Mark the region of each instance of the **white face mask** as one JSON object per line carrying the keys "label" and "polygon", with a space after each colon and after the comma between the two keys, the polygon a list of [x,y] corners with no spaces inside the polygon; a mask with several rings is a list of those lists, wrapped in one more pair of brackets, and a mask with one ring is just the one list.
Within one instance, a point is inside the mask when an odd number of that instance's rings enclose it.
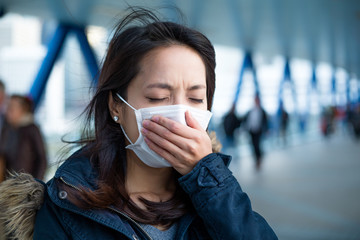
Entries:
{"label": "white face mask", "polygon": [[204,130],[206,129],[208,125],[212,115],[213,114],[209,111],[200,110],[189,106],[183,105],[171,105],[136,109],[128,103],[118,94],[117,96],[132,109],[134,110],[136,118],[138,130],[139,130],[139,136],[135,143],[131,141],[125,132],[122,126],[121,127],[124,134],[127,139],[130,143],[126,148],[131,150],[135,152],[139,159],[149,166],[154,168],[171,167],[171,165],[163,158],[148,147],[141,132],[142,124],[143,120],[148,119],[155,115],[160,115],[186,125],[185,114],[188,110]]}

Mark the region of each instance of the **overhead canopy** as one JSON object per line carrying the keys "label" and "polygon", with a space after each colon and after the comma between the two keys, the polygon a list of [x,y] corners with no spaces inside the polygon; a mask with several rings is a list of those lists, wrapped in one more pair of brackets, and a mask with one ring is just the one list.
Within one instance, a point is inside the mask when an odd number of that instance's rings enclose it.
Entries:
{"label": "overhead canopy", "polygon": [[[37,16],[44,19],[55,19],[60,22],[71,23],[77,25],[97,25],[111,28],[118,18],[120,18],[129,4],[157,9],[162,6],[176,5],[182,12],[187,20],[187,24],[198,29],[207,35],[213,43],[239,47],[247,51],[258,52],[269,57],[280,54],[290,58],[294,57],[308,59],[315,63],[319,61],[325,61],[336,66],[345,68],[349,72],[360,76],[360,58],[359,54],[360,32],[360,0],[222,0],[170,0],[166,1],[162,0],[143,1],[137,0],[130,1],[110,0],[2,0],[0,7],[9,12]],[[172,20],[178,19],[174,9],[164,9],[163,13]]]}

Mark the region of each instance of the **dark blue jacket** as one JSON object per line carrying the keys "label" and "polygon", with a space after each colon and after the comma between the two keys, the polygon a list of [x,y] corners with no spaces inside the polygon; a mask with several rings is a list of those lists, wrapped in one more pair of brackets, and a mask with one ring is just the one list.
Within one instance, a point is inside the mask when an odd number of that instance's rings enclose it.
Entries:
{"label": "dark blue jacket", "polygon": [[[213,153],[202,159],[190,173],[178,179],[180,185],[190,197],[196,212],[185,215],[180,219],[178,232],[175,240],[200,239],[221,239],[225,240],[240,239],[262,240],[271,239],[277,239],[275,234],[264,218],[252,210],[248,196],[242,191],[240,185],[227,167],[230,157],[217,153]],[[50,239],[54,240],[67,239],[85,240],[98,239],[104,240],[117,239],[151,239],[138,224],[123,213],[113,208],[98,210],[84,210],[77,207],[67,200],[67,193],[58,189],[56,182],[61,181],[67,185],[75,187],[80,185],[91,188],[95,187],[96,173],[92,167],[88,158],[75,155],[65,162],[57,171],[54,178],[47,183],[47,194],[45,194],[44,202],[36,217],[34,239]]]}

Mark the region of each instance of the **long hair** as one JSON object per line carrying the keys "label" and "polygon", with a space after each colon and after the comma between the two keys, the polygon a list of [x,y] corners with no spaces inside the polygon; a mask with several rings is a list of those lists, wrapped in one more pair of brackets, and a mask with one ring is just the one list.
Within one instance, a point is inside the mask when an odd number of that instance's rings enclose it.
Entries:
{"label": "long hair", "polygon": [[[215,54],[213,46],[205,36],[197,31],[176,23],[160,21],[152,12],[144,9],[136,9],[132,8],[130,13],[119,23],[109,44],[107,52],[99,77],[98,87],[94,96],[87,107],[86,112],[87,128],[83,131],[89,134],[81,142],[86,144],[84,153],[90,157],[92,165],[98,171],[97,190],[74,191],[66,187],[73,202],[77,205],[84,208],[105,208],[111,205],[116,207],[137,221],[147,224],[156,224],[167,225],[181,217],[191,206],[188,198],[178,185],[173,198],[165,202],[158,203],[140,199],[146,206],[146,210],[140,209],[130,198],[125,188],[126,160],[125,137],[119,125],[113,121],[108,105],[109,94],[111,94],[114,100],[122,104],[116,97],[117,92],[127,100],[126,94],[128,85],[137,75],[140,69],[140,62],[148,52],[162,46],[181,45],[188,46],[197,52],[202,59],[206,68],[207,104],[209,110],[211,109],[215,87]],[[174,170],[174,178],[180,177]]]}

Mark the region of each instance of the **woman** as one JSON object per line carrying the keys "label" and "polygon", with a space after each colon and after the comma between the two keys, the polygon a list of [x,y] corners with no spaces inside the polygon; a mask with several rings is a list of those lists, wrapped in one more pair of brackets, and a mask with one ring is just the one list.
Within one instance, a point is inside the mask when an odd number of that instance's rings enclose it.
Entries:
{"label": "woman", "polygon": [[12,95],[9,100],[5,115],[6,119],[6,123],[2,130],[0,145],[1,154],[5,161],[7,170],[10,171],[23,172],[28,173],[38,179],[43,179],[47,164],[46,153],[43,139],[40,131],[38,127],[34,122],[33,115],[33,105],[31,100],[27,97],[20,95]]}
{"label": "woman", "polygon": [[[227,167],[230,157],[214,152],[211,139],[206,131],[211,115],[210,111],[215,87],[215,55],[213,47],[207,38],[199,32],[171,22],[161,22],[150,13],[144,10],[135,10],[120,23],[110,43],[100,75],[97,91],[88,107],[88,128],[94,126],[94,135],[86,139],[84,147],[68,159],[58,170],[53,179],[46,184],[46,191],[42,205],[36,216],[34,239],[252,239],[278,239],[271,228],[260,215],[252,211],[249,199]],[[143,23],[136,26],[130,25],[136,21]]]}

